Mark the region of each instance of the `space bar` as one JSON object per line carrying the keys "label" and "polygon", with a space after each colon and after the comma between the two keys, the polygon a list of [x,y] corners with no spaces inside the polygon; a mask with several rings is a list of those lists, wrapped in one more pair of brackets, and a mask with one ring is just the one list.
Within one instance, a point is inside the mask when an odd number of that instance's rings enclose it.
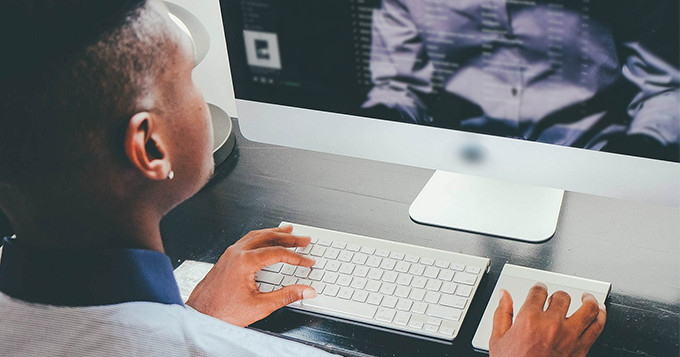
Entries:
{"label": "space bar", "polygon": [[299,301],[288,306],[299,308],[312,307],[324,310],[322,313],[327,313],[331,315],[335,315],[340,317],[344,315],[356,316],[371,319],[376,314],[377,308],[368,304],[355,302],[353,301],[330,297],[324,295],[320,295],[315,298]]}

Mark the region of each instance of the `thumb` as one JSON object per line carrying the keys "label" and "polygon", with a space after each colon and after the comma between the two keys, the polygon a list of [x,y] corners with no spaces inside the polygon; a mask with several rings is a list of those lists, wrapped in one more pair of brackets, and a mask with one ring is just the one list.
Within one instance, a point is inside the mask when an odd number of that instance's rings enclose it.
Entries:
{"label": "thumb", "polygon": [[303,299],[309,299],[317,296],[315,289],[307,285],[295,284],[297,285],[291,285],[272,292],[262,294],[261,297],[266,300],[271,307],[272,310],[275,310],[294,302]]}
{"label": "thumb", "polygon": [[512,325],[513,320],[513,304],[511,296],[506,290],[502,289],[499,304],[494,314],[492,332],[489,344],[505,335]]}

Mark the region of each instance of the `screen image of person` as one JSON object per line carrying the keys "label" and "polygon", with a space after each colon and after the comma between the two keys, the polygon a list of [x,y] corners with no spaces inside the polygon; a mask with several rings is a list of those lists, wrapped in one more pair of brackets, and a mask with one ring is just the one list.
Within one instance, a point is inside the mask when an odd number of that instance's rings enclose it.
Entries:
{"label": "screen image of person", "polygon": [[547,143],[674,161],[680,161],[680,72],[678,68],[678,3],[657,0],[491,1],[383,0],[372,15],[370,62],[371,87],[362,106],[370,116],[406,122]]}

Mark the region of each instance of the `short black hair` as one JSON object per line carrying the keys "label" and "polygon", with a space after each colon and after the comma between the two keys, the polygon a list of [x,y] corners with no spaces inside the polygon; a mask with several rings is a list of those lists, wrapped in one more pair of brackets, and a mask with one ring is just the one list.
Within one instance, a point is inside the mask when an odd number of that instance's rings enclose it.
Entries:
{"label": "short black hair", "polygon": [[127,119],[141,108],[140,99],[146,95],[164,66],[169,44],[175,43],[169,35],[166,19],[145,0],[0,0],[0,30],[9,40],[4,43],[3,57],[7,57],[0,69],[0,183],[18,184],[34,182],[47,175],[59,174],[96,158],[101,152],[122,149],[122,137]]}

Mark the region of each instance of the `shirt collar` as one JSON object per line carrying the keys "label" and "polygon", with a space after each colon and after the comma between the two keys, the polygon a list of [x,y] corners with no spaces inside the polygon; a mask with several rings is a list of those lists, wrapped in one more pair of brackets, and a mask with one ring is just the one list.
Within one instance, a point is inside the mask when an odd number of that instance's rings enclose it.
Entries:
{"label": "shirt collar", "polygon": [[61,306],[94,306],[136,301],[144,301],[183,305],[169,257],[159,252],[139,249],[97,250],[49,250],[33,247],[23,243],[18,239],[4,238],[2,257],[0,261],[0,291],[12,297],[29,302]]}

